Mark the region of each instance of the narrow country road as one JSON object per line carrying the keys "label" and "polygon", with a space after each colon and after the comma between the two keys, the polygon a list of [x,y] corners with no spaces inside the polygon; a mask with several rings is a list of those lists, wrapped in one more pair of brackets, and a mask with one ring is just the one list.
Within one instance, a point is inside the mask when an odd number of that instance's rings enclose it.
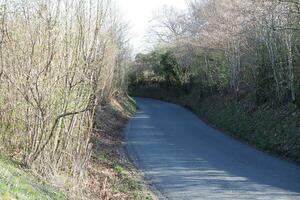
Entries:
{"label": "narrow country road", "polygon": [[151,182],[167,199],[176,200],[237,200],[242,199],[253,200],[257,199],[262,200],[300,200],[300,167],[285,161],[280,160],[259,151],[237,141],[215,129],[211,128],[200,120],[192,113],[179,106],[155,100],[136,98],[139,109],[136,116],[130,121],[126,130],[126,134],[129,154],[138,167],[145,172],[146,176]]}

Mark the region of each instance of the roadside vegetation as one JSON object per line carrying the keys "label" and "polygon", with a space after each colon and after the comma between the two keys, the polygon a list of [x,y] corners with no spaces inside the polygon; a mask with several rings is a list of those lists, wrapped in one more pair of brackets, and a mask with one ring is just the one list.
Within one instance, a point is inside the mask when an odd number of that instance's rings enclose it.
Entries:
{"label": "roadside vegetation", "polygon": [[128,82],[130,82],[130,92],[134,95],[158,98],[179,103],[192,109],[209,122],[235,136],[266,150],[296,161],[300,162],[300,116],[299,112],[300,98],[300,33],[300,5],[299,1],[279,0],[208,0],[204,1],[194,0],[188,1],[188,10],[182,11],[165,7],[155,18],[150,34],[157,45],[151,53],[138,54],[133,65],[131,59],[131,49],[128,43],[128,25],[124,23],[114,2],[109,0],[55,0],[7,0],[0,3],[0,199],[102,199],[106,200],[133,199],[155,199],[148,189],[137,171],[127,157],[123,142],[122,130],[128,119],[135,111],[134,101],[128,97]]}
{"label": "roadside vegetation", "polygon": [[96,127],[91,140],[94,144],[91,159],[91,164],[89,168],[90,176],[89,180],[91,180],[89,188],[93,191],[88,193],[93,193],[105,200],[129,200],[133,199],[140,200],[152,200],[156,199],[154,194],[149,189],[138,171],[128,157],[126,149],[125,138],[123,130],[129,118],[135,114],[136,106],[134,100],[128,97],[121,97],[111,101],[110,103],[97,108],[96,117]]}
{"label": "roadside vegetation", "polygon": [[151,33],[156,44],[155,48],[151,52],[137,55],[130,76],[130,91],[132,95],[162,99],[178,103],[191,109],[207,122],[242,140],[252,144],[266,151],[300,163],[300,113],[299,109],[300,101],[300,56],[299,52],[300,38],[300,4],[296,1],[267,0],[265,1],[217,0],[197,1],[188,1],[188,10],[180,11],[173,8],[164,8],[155,17]]}
{"label": "roadside vegetation", "polygon": [[[127,75],[131,54],[131,50],[128,43],[127,24],[123,22],[114,2],[107,0],[96,0],[92,1],[78,0],[64,0],[52,1],[44,0],[22,1],[0,1],[0,155],[6,158],[0,160],[0,199],[113,199],[141,199],[146,190],[137,173],[125,158],[118,157],[118,152],[126,153],[121,148],[122,144],[121,129],[125,124],[127,118],[133,111],[133,103],[127,99]],[[111,102],[119,102],[112,107]],[[105,145],[107,141],[113,145]],[[113,154],[108,154],[109,148]],[[98,117],[103,115],[108,117]]]}

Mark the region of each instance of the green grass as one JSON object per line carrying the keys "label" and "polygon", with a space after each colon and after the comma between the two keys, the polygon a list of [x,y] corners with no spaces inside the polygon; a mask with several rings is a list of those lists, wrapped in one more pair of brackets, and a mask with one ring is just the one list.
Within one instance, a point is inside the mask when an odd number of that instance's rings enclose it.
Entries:
{"label": "green grass", "polygon": [[25,200],[62,200],[66,197],[59,191],[55,188],[46,184],[42,183],[21,168],[19,163],[5,159],[0,157],[0,200],[12,200],[16,199]]}
{"label": "green grass", "polygon": [[119,165],[115,165],[113,169],[114,169],[114,170],[117,174],[122,175],[124,172],[124,168],[123,167]]}
{"label": "green grass", "polygon": [[266,107],[262,106],[251,112],[250,112],[241,104],[236,103],[233,101],[224,102],[219,99],[210,98],[200,103],[198,107],[194,107],[194,109],[201,118],[205,119],[210,123],[232,135],[263,150],[300,163],[300,114],[299,110],[294,110],[286,106],[276,108]]}

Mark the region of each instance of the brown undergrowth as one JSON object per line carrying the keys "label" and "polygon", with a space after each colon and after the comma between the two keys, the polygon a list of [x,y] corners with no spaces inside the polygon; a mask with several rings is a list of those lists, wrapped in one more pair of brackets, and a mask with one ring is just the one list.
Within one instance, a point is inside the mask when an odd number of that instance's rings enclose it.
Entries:
{"label": "brown undergrowth", "polygon": [[130,200],[135,199],[140,200],[155,199],[153,194],[148,190],[139,173],[134,166],[129,160],[127,156],[124,140],[123,129],[127,122],[130,116],[134,115],[135,109],[135,105],[133,100],[129,98],[115,99],[105,106],[100,106],[97,108],[95,130],[92,137],[93,149],[91,161],[88,169],[89,175],[88,193],[91,199],[116,200]]}

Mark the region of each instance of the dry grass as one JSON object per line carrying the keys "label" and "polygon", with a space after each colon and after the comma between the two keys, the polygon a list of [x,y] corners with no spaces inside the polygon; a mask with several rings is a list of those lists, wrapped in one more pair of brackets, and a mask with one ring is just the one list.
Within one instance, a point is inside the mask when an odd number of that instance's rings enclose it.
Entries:
{"label": "dry grass", "polygon": [[107,106],[99,107],[97,113],[96,129],[93,134],[92,141],[94,145],[91,162],[89,168],[89,185],[87,193],[90,193],[90,199],[99,199],[100,197],[104,200],[112,200],[155,199],[154,195],[151,193],[142,180],[142,178],[131,162],[128,159],[124,145],[124,138],[122,130],[130,116],[133,114],[135,108],[131,99],[123,99],[119,101],[113,99]]}

